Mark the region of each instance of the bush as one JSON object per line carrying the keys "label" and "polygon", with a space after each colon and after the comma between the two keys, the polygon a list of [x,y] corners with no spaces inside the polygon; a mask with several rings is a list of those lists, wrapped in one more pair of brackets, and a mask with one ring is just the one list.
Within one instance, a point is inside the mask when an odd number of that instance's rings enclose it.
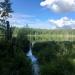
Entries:
{"label": "bush", "polygon": [[16,38],[17,39],[16,44],[18,47],[26,53],[28,52],[30,48],[29,49],[30,45],[30,41],[28,39],[26,31],[23,29],[19,30],[19,31]]}
{"label": "bush", "polygon": [[75,56],[75,49],[74,45],[75,47],[75,42],[64,41],[60,42],[55,41],[51,41],[49,42],[45,42],[35,43],[33,47],[33,54],[37,56],[41,67],[41,75],[75,75],[75,62],[73,60],[75,59],[74,54]]}
{"label": "bush", "polygon": [[12,46],[12,41],[7,41],[3,40],[5,41],[0,41],[0,75],[32,75],[31,65],[28,60],[25,54],[20,48],[13,45]]}

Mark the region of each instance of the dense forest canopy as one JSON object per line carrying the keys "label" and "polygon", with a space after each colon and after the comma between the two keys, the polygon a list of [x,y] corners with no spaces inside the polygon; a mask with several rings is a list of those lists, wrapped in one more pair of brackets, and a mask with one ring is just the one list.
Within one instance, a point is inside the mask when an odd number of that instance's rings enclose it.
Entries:
{"label": "dense forest canopy", "polygon": [[74,41],[75,39],[75,29],[53,29],[55,30],[49,29],[40,29],[26,28],[16,28],[15,27],[13,36],[17,36],[17,32],[18,34],[19,30],[21,30],[26,34],[28,34],[26,35],[30,38],[31,36],[32,41],[53,41],[51,40],[60,41]]}

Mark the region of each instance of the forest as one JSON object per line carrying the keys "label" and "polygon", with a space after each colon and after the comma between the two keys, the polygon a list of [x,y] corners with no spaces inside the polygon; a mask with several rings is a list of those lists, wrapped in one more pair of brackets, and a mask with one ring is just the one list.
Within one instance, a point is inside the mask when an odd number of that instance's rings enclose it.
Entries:
{"label": "forest", "polygon": [[27,33],[28,38],[30,39],[31,37],[31,41],[74,41],[75,39],[75,29],[52,29],[54,30],[50,29],[40,29],[26,28],[17,28],[15,27],[13,36],[16,36],[19,30],[21,30],[26,33]]}
{"label": "forest", "polygon": [[[0,23],[0,75],[75,75],[75,29],[43,29],[35,29],[27,27],[20,28],[18,27],[11,27],[10,25],[10,21],[7,20],[10,14],[8,13],[12,13],[11,5],[10,0],[4,0],[4,2],[0,2],[0,7],[4,10],[0,10],[0,18],[1,16]],[[32,53],[31,56],[34,55],[37,59],[38,62],[37,63],[33,62],[28,58],[27,54],[31,49]],[[36,63],[37,64],[39,65],[39,72],[38,69]],[[34,41],[35,43],[32,46],[32,44]],[[36,68],[33,68],[34,67]],[[40,73],[37,73],[38,72]]]}
{"label": "forest", "polygon": [[[1,63],[1,70],[2,68],[1,72],[3,72],[2,75],[12,75],[10,74],[15,75],[15,74],[20,75],[31,75],[31,74],[33,75],[32,70],[32,68],[30,60],[28,60],[26,54],[29,50],[30,41],[31,42],[35,41],[35,43],[32,48],[32,53],[38,58],[38,62],[40,66],[40,75],[51,75],[49,74],[54,75],[75,75],[75,44],[74,37],[75,33],[74,35],[75,30],[55,30],[39,29],[22,28],[18,28],[14,27],[10,29],[13,30],[12,35],[12,39],[6,41],[4,35],[1,39],[0,44],[1,53],[0,51],[1,55],[0,53],[1,61],[0,59]],[[62,36],[61,40],[60,38],[59,40],[61,34]],[[3,34],[3,32],[0,33]],[[8,63],[5,63],[6,62]]]}

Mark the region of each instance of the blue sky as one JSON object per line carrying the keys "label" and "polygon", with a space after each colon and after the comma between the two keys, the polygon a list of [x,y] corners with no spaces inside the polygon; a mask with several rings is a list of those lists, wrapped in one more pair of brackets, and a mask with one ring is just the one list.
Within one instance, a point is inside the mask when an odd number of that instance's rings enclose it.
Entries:
{"label": "blue sky", "polygon": [[[26,26],[24,25],[29,24],[30,27],[37,28],[46,28],[50,29],[52,28],[56,28],[56,26],[60,28],[61,27],[65,26],[66,25],[70,27],[72,27],[70,26],[74,27],[75,21],[75,15],[74,17],[75,10],[71,10],[74,9],[75,9],[75,5],[74,7],[73,4],[75,2],[70,3],[72,2],[66,2],[71,0],[68,0],[58,0],[59,5],[61,2],[62,1],[62,4],[61,4],[63,7],[58,10],[59,9],[55,7],[54,9],[55,4],[56,5],[58,5],[55,0],[12,0],[12,8],[14,12],[12,16],[12,20],[11,20],[14,25],[15,23],[15,25],[20,27],[22,26]],[[69,5],[65,6],[65,4],[66,3]],[[65,24],[61,24],[65,22],[66,22]],[[73,0],[71,1],[75,1],[75,0]],[[58,22],[62,21],[61,22],[61,23]],[[58,6],[61,7],[60,5]],[[59,25],[60,24],[62,25]],[[67,25],[68,24],[70,25]]]}

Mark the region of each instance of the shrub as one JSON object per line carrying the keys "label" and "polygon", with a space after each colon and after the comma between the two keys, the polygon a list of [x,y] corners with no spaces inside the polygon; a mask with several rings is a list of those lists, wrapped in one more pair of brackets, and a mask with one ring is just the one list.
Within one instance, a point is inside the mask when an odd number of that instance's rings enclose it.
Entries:
{"label": "shrub", "polygon": [[12,45],[12,41],[7,41],[3,40],[5,41],[0,41],[0,75],[32,75],[31,65],[28,60],[24,52],[18,47]]}
{"label": "shrub", "polygon": [[39,61],[39,63],[41,67],[41,75],[75,75],[75,62],[73,60],[75,59],[74,54],[75,56],[75,49],[74,45],[75,47],[75,42],[64,41],[60,42],[55,41],[51,41],[49,42],[45,42],[35,43],[33,47],[33,54],[37,56]]}

